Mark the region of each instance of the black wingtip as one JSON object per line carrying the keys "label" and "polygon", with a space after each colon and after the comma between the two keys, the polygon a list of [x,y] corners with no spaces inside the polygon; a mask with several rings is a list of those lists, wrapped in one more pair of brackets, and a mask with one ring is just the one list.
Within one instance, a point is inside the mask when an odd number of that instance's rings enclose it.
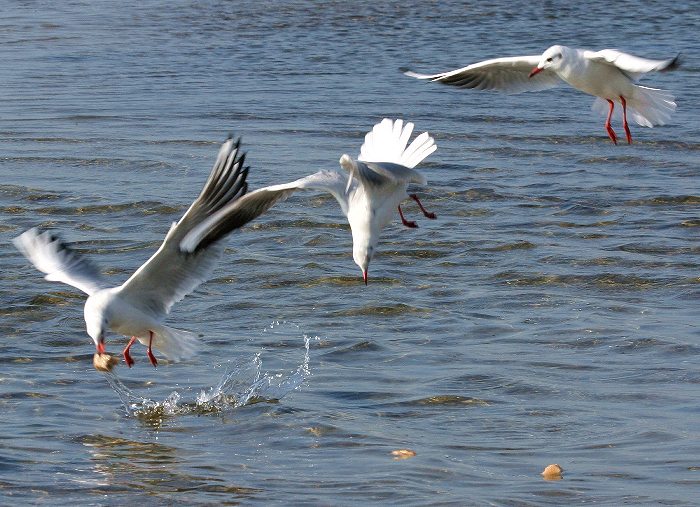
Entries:
{"label": "black wingtip", "polygon": [[239,175],[237,180],[241,181],[240,187],[237,193],[237,197],[234,200],[239,198],[245,195],[248,191],[248,184],[247,179],[250,167],[246,166],[239,171]]}
{"label": "black wingtip", "polygon": [[411,71],[408,67],[402,66],[401,68],[400,66],[398,70],[402,73],[404,73],[404,74]]}
{"label": "black wingtip", "polygon": [[53,244],[55,243],[59,249],[66,250],[70,252],[74,252],[73,248],[67,243],[65,241],[60,235],[56,233],[51,230],[49,230],[42,232],[37,228],[38,236],[45,236],[48,240],[49,243]]}
{"label": "black wingtip", "polygon": [[245,158],[245,152],[241,151],[242,136],[234,137],[233,133],[229,132],[226,142],[232,142],[231,149],[229,150],[229,154],[235,152],[236,152],[240,161],[240,164],[242,164]]}
{"label": "black wingtip", "polygon": [[679,68],[682,62],[682,53],[678,53],[676,57],[671,60],[667,66],[662,69],[663,72],[675,70],[675,69]]}

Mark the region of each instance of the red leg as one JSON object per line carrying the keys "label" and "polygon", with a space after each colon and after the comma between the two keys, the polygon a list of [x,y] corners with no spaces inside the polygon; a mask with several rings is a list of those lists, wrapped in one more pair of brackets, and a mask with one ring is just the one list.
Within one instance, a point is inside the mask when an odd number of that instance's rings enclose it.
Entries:
{"label": "red leg", "polygon": [[151,363],[154,367],[157,367],[157,360],[153,353],[152,352],[152,343],[154,335],[153,331],[149,331],[150,336],[149,341],[149,345],[147,351],[147,355]]}
{"label": "red leg", "polygon": [[611,125],[611,119],[613,112],[614,107],[614,103],[611,99],[607,99],[609,106],[609,111],[605,125],[605,127],[610,138],[614,144],[617,144],[617,138],[615,133]]}
{"label": "red leg", "polygon": [[129,368],[130,368],[134,365],[134,361],[131,357],[129,352],[130,348],[136,340],[137,338],[133,335],[125,348],[124,347],[123,354],[122,352],[125,361]]}
{"label": "red leg", "polygon": [[421,211],[423,212],[424,216],[430,219],[435,219],[437,218],[435,214],[436,213],[429,212],[425,209],[421,202],[416,194],[409,194],[409,197],[415,201],[418,205]]}
{"label": "red leg", "polygon": [[623,108],[623,124],[628,144],[632,144],[631,132],[630,131],[627,120],[626,105],[626,101],[624,97],[620,96],[621,103]]}
{"label": "red leg", "polygon": [[407,221],[404,216],[401,209],[400,205],[399,204],[398,209],[403,225],[410,228],[416,228],[418,227],[415,221]]}

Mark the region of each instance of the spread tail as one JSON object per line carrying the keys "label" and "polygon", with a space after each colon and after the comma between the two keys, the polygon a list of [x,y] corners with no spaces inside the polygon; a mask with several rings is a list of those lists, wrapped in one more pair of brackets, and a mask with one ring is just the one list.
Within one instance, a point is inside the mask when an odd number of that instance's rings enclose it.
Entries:
{"label": "spread tail", "polygon": [[403,120],[399,119],[394,121],[385,118],[372,129],[365,137],[358,160],[366,162],[388,162],[402,165],[409,168],[413,168],[437,149],[433,138],[426,132],[416,137],[407,148],[407,143],[413,130],[414,124],[409,122],[404,125]]}
{"label": "spread tail", "polygon": [[[169,361],[178,361],[189,358],[195,354],[198,341],[196,333],[188,331],[176,329],[166,326],[162,326],[155,331],[152,346],[166,357]],[[148,347],[149,338],[138,337],[139,342]]]}
{"label": "spread tail", "polygon": [[[634,91],[633,97],[625,97],[627,101],[627,107],[628,119],[632,119],[639,125],[649,127],[666,124],[670,119],[672,114],[676,108],[675,98],[670,92],[663,90],[636,85]],[[595,112],[605,115],[608,113],[608,105],[606,100],[597,97],[592,107]],[[621,107],[616,107],[615,115],[621,116],[622,111]]]}

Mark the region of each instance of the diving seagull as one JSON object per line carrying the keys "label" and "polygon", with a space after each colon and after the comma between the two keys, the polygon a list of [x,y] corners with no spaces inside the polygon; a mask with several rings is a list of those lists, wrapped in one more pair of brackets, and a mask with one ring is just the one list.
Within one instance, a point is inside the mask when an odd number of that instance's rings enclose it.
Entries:
{"label": "diving seagull", "polygon": [[[407,220],[401,207],[402,201],[409,198],[415,201],[424,216],[433,220],[437,216],[425,208],[415,193],[407,193],[407,187],[411,183],[426,185],[428,180],[414,168],[437,149],[434,139],[426,132],[419,135],[407,146],[414,127],[413,123],[397,120],[383,119],[366,135],[357,160],[344,153],[339,160],[340,166],[348,173],[346,177],[337,171],[321,171],[289,183],[262,188],[248,194],[245,198],[258,199],[268,207],[270,203],[286,198],[297,190],[308,189],[329,192],[338,202],[350,225],[353,241],[353,259],[362,271],[363,280],[367,285],[369,264],[376,250],[382,230],[392,219],[397,209],[404,227],[417,228],[416,222]],[[199,227],[209,227],[204,221]],[[217,217],[213,215],[209,220],[216,221]],[[218,213],[227,213],[225,208]]]}
{"label": "diving seagull", "polygon": [[635,56],[613,49],[594,51],[554,45],[541,55],[495,58],[472,64],[462,68],[442,73],[429,75],[416,73],[404,68],[400,69],[408,76],[464,88],[484,90],[496,90],[511,93],[549,89],[565,82],[579,90],[597,97],[593,105],[593,110],[603,114],[607,111],[606,130],[613,143],[617,145],[617,137],[611,125],[611,119],[615,105],[618,101],[622,107],[623,126],[627,141],[631,145],[632,139],[627,120],[628,111],[637,124],[648,127],[666,124],[676,108],[675,97],[668,91],[637,85],[637,81],[647,73],[655,71],[667,71],[677,68],[680,63],[679,56],[664,60],[652,60]]}
{"label": "diving seagull", "polygon": [[[192,355],[196,347],[196,333],[164,326],[163,322],[174,303],[181,300],[209,277],[224,251],[224,237],[265,211],[274,201],[255,196],[248,200],[246,180],[249,168],[244,166],[245,156],[240,149],[240,139],[235,142],[230,137],[221,147],[211,173],[200,194],[178,222],[173,223],[158,251],[124,283],[111,288],[95,265],[73,250],[52,232],[30,229],[14,239],[15,246],[45,275],[46,280],[61,282],[80,289],[88,295],[84,308],[84,316],[87,332],[93,340],[98,354],[105,353],[105,338],[108,330],[131,338],[122,353],[126,363],[130,368],[134,363],[129,351],[136,340],[147,346],[147,355],[152,365],[157,365],[153,347],[170,360],[183,359]],[[227,213],[220,213],[225,208]]]}

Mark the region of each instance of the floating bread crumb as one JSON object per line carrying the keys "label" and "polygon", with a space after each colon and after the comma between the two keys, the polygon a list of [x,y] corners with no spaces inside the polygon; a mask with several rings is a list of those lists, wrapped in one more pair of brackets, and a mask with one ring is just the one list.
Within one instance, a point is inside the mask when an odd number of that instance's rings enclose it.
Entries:
{"label": "floating bread crumb", "polygon": [[93,364],[96,370],[104,372],[108,372],[112,370],[119,362],[118,357],[105,353],[100,354],[96,352],[93,357]]}
{"label": "floating bread crumb", "polygon": [[317,437],[323,436],[322,435],[323,433],[321,428],[319,427],[311,427],[307,428],[307,430],[308,432]]}
{"label": "floating bread crumb", "polygon": [[546,467],[542,473],[543,478],[546,480],[561,480],[562,476],[563,470],[561,466],[557,464],[551,464]]}
{"label": "floating bread crumb", "polygon": [[399,449],[391,451],[391,453],[394,457],[395,460],[399,460],[408,459],[413,457],[416,456],[416,452],[410,449]]}

